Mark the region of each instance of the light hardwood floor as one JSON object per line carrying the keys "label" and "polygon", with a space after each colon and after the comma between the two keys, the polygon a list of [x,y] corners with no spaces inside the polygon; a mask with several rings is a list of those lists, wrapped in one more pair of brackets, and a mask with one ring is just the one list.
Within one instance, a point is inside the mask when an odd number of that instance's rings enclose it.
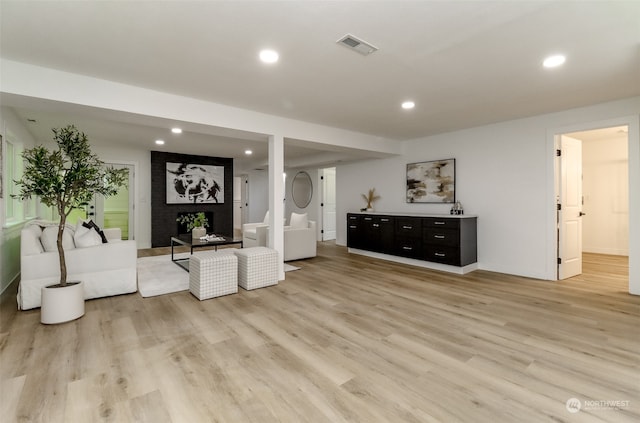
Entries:
{"label": "light hardwood floor", "polygon": [[[585,274],[559,283],[478,271],[462,277],[348,254],[345,248],[323,243],[316,258],[293,263],[302,269],[289,273],[280,285],[201,302],[187,292],[144,299],[137,294],[87,301],[84,318],[54,327],[39,324],[39,311],[15,312],[15,293],[3,294],[0,315],[0,418],[1,422],[261,422],[640,422],[640,343],[639,336],[640,298],[627,294],[626,261],[616,256],[585,255]],[[565,407],[570,398],[581,400],[582,410],[574,414]],[[589,401],[620,401],[618,409]],[[167,252],[158,249],[143,255]]]}

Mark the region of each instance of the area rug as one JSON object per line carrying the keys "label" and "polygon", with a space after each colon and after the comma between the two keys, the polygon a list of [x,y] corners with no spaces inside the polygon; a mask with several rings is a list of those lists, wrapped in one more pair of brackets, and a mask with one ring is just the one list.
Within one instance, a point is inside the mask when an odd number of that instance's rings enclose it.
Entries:
{"label": "area rug", "polygon": [[146,257],[137,259],[138,284],[138,289],[142,297],[151,297],[181,291],[188,290],[189,286],[189,273],[171,261],[171,255]]}
{"label": "area rug", "polygon": [[[179,266],[172,262],[170,255],[157,256],[137,258],[138,285],[138,289],[142,297],[150,297],[188,290],[189,288],[189,273]],[[284,272],[299,270],[301,268],[284,263]],[[178,257],[185,257],[189,256],[183,254]]]}
{"label": "area rug", "polygon": [[284,271],[286,272],[298,270],[301,268],[299,267],[298,267],[284,263]]}

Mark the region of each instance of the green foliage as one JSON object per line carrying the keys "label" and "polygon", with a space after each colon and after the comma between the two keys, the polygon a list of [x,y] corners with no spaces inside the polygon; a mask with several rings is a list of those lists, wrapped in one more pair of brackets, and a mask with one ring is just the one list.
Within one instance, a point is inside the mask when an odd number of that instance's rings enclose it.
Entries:
{"label": "green foliage", "polygon": [[95,194],[107,196],[116,194],[120,186],[124,184],[128,172],[124,169],[106,168],[96,155],[92,153],[86,135],[72,125],[59,129],[53,129],[54,139],[59,149],[50,151],[42,145],[24,151],[22,155],[25,161],[25,167],[22,181],[15,181],[19,188],[19,193],[15,196],[22,200],[37,196],[44,205],[56,208],[61,216],[66,216],[74,209],[90,201]]}
{"label": "green foliage", "polygon": [[196,213],[186,214],[181,216],[176,219],[176,221],[186,226],[188,231],[190,231],[194,228],[199,227],[209,227],[208,223],[204,213],[200,212]]}
{"label": "green foliage", "polygon": [[70,125],[53,131],[57,149],[51,151],[41,145],[24,151],[22,155],[25,161],[25,165],[22,180],[16,182],[20,192],[12,197],[22,200],[38,197],[43,204],[56,208],[61,218],[58,234],[58,248],[61,270],[61,285],[66,285],[66,265],[62,248],[62,236],[66,218],[72,210],[90,201],[95,194],[110,196],[116,194],[127,178],[127,169],[106,168],[96,155],[92,153],[87,137],[74,126]]}

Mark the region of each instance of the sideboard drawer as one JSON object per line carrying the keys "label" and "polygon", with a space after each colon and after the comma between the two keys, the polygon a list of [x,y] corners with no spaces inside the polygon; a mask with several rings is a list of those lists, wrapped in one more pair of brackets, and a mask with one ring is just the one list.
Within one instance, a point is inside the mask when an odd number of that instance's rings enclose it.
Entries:
{"label": "sideboard drawer", "polygon": [[401,218],[396,217],[395,222],[396,222],[395,231],[396,238],[420,238],[422,234],[422,219],[418,218],[403,217]]}
{"label": "sideboard drawer", "polygon": [[423,222],[426,227],[430,227],[450,229],[459,229],[460,219],[456,218],[434,218],[428,217],[430,218],[423,218]]}
{"label": "sideboard drawer", "polygon": [[460,265],[460,251],[458,247],[434,246],[430,245],[425,247],[425,259],[434,262],[458,266]]}
{"label": "sideboard drawer", "polygon": [[460,242],[459,230],[455,229],[448,229],[433,227],[426,227],[424,230],[424,240],[425,244],[439,246],[458,246]]}
{"label": "sideboard drawer", "polygon": [[396,239],[395,254],[399,256],[411,258],[422,259],[423,255],[422,240],[418,238],[402,238],[400,239]]}

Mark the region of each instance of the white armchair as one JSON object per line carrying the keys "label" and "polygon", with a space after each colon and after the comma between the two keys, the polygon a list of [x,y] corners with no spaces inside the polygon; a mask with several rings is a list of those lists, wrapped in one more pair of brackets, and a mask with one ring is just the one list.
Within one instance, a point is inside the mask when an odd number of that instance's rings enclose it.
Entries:
{"label": "white armchair", "polygon": [[[291,261],[306,258],[315,257],[317,253],[316,221],[306,220],[306,215],[297,215],[292,212],[291,226],[284,226],[284,261]],[[246,248],[258,246],[267,246],[268,238],[269,225],[263,222],[258,223],[253,223],[243,224],[243,247]],[[304,216],[304,219],[298,219],[299,216]]]}
{"label": "white armchair", "polygon": [[306,228],[287,226],[284,229],[284,261],[296,260],[306,258],[315,257],[317,252],[316,221],[308,221],[308,225]]}
{"label": "white armchair", "polygon": [[267,242],[267,234],[268,224],[261,222],[259,223],[251,223],[243,224],[242,226],[243,248],[247,248],[261,246],[266,246]]}

